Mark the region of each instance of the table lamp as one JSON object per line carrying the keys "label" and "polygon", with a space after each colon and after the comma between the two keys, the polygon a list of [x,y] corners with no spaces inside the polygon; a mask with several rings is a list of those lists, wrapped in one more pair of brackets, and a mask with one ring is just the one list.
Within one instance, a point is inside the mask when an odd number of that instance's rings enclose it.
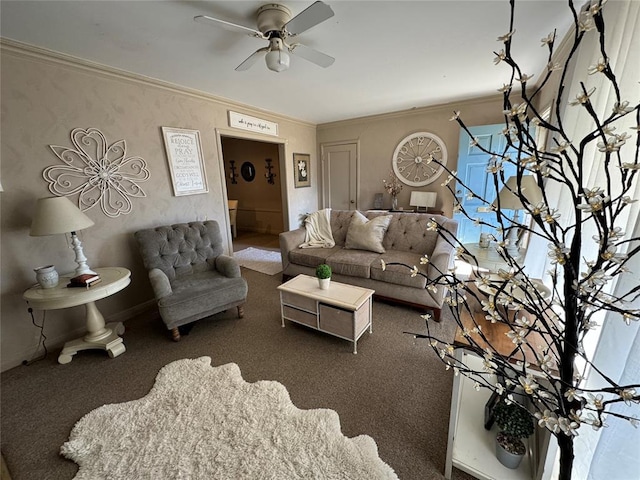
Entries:
{"label": "table lamp", "polygon": [[524,208],[523,201],[524,199],[528,205],[535,205],[543,200],[542,193],[533,175],[523,175],[520,180],[520,195],[518,195],[518,176],[509,177],[506,183],[500,191],[497,199],[493,201],[492,206],[496,209],[499,203],[501,210],[514,210],[513,226],[509,231],[507,238],[507,250],[511,256],[517,256],[519,248],[518,243],[518,230],[515,225],[519,223],[519,210]]}
{"label": "table lamp", "polygon": [[412,191],[409,204],[416,207],[416,211],[419,212],[421,207],[425,208],[425,212],[436,205],[437,193],[433,192],[416,191]]}
{"label": "table lamp", "polygon": [[87,259],[83,252],[81,242],[75,231],[81,230],[94,225],[94,222],[87,216],[66,197],[49,197],[37,199],[36,211],[32,221],[30,232],[30,236],[40,236],[71,233],[71,243],[75,253],[75,260],[78,265],[75,271],[75,276],[87,273],[91,274],[96,273],[91,270],[87,264]]}

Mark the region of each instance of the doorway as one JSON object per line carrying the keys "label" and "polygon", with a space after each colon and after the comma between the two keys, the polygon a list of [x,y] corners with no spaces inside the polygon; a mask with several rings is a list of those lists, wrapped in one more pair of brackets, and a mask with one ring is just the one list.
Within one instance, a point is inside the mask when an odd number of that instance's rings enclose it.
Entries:
{"label": "doorway", "polygon": [[322,203],[324,208],[330,208],[338,210],[355,210],[358,206],[358,142],[335,143],[321,145],[322,171]]}
{"label": "doorway", "polygon": [[220,140],[227,199],[237,201],[236,220],[236,236],[231,235],[234,252],[249,246],[269,248],[278,247],[278,234],[283,231],[286,219],[285,197],[282,190],[284,179],[281,150],[281,144],[233,136],[220,135]]}
{"label": "doorway", "polygon": [[[458,163],[457,167],[458,175],[467,188],[459,184],[456,188],[456,197],[464,209],[472,218],[468,219],[463,213],[454,213],[453,218],[458,221],[458,232],[457,237],[461,244],[477,242],[481,233],[494,233],[493,229],[474,223],[473,218],[484,220],[490,223],[495,223],[495,213],[491,211],[481,199],[474,195],[469,195],[470,191],[481,196],[489,202],[493,201],[497,195],[496,189],[491,179],[491,174],[487,171],[492,155],[486,153],[472,142],[468,133],[461,129],[460,133]],[[504,124],[470,127],[469,130],[479,146],[491,152],[502,153],[505,149],[505,139],[502,132]],[[504,163],[505,179],[515,174],[515,165]]]}

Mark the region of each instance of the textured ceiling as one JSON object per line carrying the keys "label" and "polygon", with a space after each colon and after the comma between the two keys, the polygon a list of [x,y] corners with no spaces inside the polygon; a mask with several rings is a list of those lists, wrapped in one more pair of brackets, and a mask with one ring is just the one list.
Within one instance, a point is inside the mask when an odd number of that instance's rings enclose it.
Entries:
{"label": "textured ceiling", "polygon": [[[233,69],[257,49],[267,45],[266,41],[192,21],[195,15],[208,15],[255,28],[255,12],[264,2],[247,1],[209,2],[169,1],[4,1],[0,3],[0,36],[216,95],[262,109],[315,123],[320,123],[429,105],[493,94],[509,79],[509,70],[503,63],[495,67],[492,54],[503,46],[496,38],[509,30],[509,5],[507,0],[439,1],[357,1],[327,0],[336,16],[299,35],[295,40],[336,58],[335,64],[326,69],[292,56],[290,70],[279,73],[269,71],[261,60],[248,71],[237,72]],[[517,0],[513,51],[525,73],[539,75],[548,61],[540,40],[556,28],[561,39],[571,23],[571,15],[564,0]],[[313,2],[283,1],[296,15]]]}

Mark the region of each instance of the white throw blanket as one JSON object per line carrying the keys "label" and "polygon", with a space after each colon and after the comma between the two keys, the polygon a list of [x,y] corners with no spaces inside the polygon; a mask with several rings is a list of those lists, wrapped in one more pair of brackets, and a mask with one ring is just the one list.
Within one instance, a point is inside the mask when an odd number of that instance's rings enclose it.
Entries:
{"label": "white throw blanket", "polygon": [[334,241],[330,225],[330,207],[307,215],[304,221],[306,231],[305,236],[305,241],[298,248],[331,248],[335,246],[335,241]]}

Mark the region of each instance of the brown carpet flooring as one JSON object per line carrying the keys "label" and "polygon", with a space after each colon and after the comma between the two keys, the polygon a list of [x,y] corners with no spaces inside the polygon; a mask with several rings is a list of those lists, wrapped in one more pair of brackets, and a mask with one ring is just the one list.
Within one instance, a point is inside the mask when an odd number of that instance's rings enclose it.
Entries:
{"label": "brown carpet flooring", "polygon": [[[102,351],[79,352],[69,365],[57,365],[57,348],[46,359],[5,372],[1,379],[1,437],[2,451],[14,480],[51,479],[71,479],[78,467],[59,455],[59,448],[68,438],[71,428],[82,416],[101,405],[138,399],[148,393],[160,368],[173,360],[209,355],[214,365],[236,362],[246,381],[277,380],[286,386],[295,405],[301,408],[331,408],[338,412],[344,435],[369,434],[377,443],[381,458],[393,468],[401,479],[442,479],[445,460],[452,377],[424,341],[415,339],[403,331],[423,331],[425,325],[416,310],[374,301],[373,335],[366,333],[358,343],[358,354],[354,355],[349,342],[290,323],[281,328],[278,287],[281,275],[269,276],[243,268],[243,274],[250,285],[244,319],[235,318],[235,309],[200,322],[178,343],[172,342],[160,319],[153,312],[127,322],[124,337],[127,352],[112,360]],[[444,337],[452,338],[454,329],[446,313],[439,327]],[[454,480],[473,478],[454,469]]]}

